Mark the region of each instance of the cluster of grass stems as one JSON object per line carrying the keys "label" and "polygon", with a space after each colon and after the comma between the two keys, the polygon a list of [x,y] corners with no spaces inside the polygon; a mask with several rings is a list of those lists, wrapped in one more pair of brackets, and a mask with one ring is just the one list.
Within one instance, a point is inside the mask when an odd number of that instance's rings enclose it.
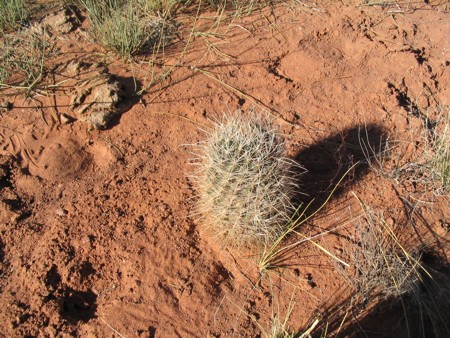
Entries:
{"label": "cluster of grass stems", "polygon": [[432,175],[433,180],[437,182],[437,188],[436,190],[438,194],[446,194],[450,193],[450,107],[437,106],[436,109],[438,110],[439,116],[435,124],[436,124],[434,128],[430,130],[425,130],[426,135],[424,136],[427,141],[426,146],[427,151],[428,167]]}
{"label": "cluster of grass stems", "polygon": [[[448,277],[432,269],[422,262],[421,255],[421,247],[406,249],[397,235],[393,226],[387,223],[383,212],[374,210],[366,205],[358,198],[363,212],[355,227],[354,243],[345,254],[353,269],[339,269],[345,278],[355,291],[354,299],[359,299],[363,303],[375,303],[381,300],[387,300],[393,303],[397,302],[401,303],[407,336],[412,337],[441,337],[450,335],[449,317],[450,295],[448,284]],[[359,301],[354,301],[356,305]]]}
{"label": "cluster of grass stems", "polygon": [[27,18],[27,13],[25,9],[25,0],[0,0],[0,33],[6,30],[12,29],[16,27],[18,23],[22,22]]}
{"label": "cluster of grass stems", "polygon": [[[188,13],[196,7],[194,26],[196,22],[202,11],[214,8],[217,12],[217,21],[214,25],[221,21],[225,10],[232,10],[237,15],[249,13],[260,5],[268,4],[264,1],[222,0],[181,1],[177,0],[77,0],[78,4],[86,11],[90,24],[90,30],[94,39],[105,48],[114,52],[123,58],[128,60],[137,54],[151,52],[154,59],[159,53],[164,53],[165,45],[171,41],[175,34],[177,29],[174,19],[178,13]],[[0,84],[2,88],[12,86],[24,89],[28,92],[40,82],[45,75],[45,63],[48,57],[48,43],[46,35],[33,32],[28,38],[24,33],[11,31],[19,23],[24,21],[27,17],[26,4],[24,0],[0,0],[0,29],[2,49],[0,57]],[[193,27],[189,38],[180,59],[183,57],[195,32]],[[163,80],[172,71],[173,67],[162,74]],[[149,86],[154,84],[153,66],[151,67],[152,79]],[[2,32],[6,30],[11,30],[10,35]],[[22,44],[25,48],[16,48],[18,44]],[[148,87],[143,87],[140,94]]]}
{"label": "cluster of grass stems", "polygon": [[[347,170],[329,194],[323,203],[319,207],[307,214],[314,201],[313,199],[307,206],[300,205],[290,219],[284,228],[284,231],[269,245],[263,245],[258,260],[258,269],[262,275],[272,270],[276,270],[282,268],[283,266],[282,262],[284,253],[293,248],[305,242],[310,242],[317,248],[338,262],[348,267],[348,264],[340,259],[315,241],[316,238],[324,236],[333,231],[337,230],[337,228],[308,237],[303,235],[298,229],[304,224],[305,224],[321,211],[326,206],[338,187],[344,179],[354,168],[358,164],[355,164]],[[301,237],[301,239],[285,246],[283,242],[292,235],[295,235]],[[342,227],[345,225],[341,225],[338,227]]]}
{"label": "cluster of grass stems", "polygon": [[166,1],[134,0],[130,1],[116,0],[80,0],[80,2],[87,13],[89,18],[91,31],[95,39],[106,48],[112,50],[122,57],[129,58],[143,51],[147,46],[151,48],[154,45],[159,42],[161,38],[165,33],[164,19],[170,14],[177,1]]}
{"label": "cluster of grass stems", "polygon": [[[128,59],[135,55],[154,48],[170,41],[173,28],[170,22],[178,11],[189,10],[192,1],[164,0],[133,0],[129,1],[119,0],[79,0],[89,17],[91,31],[95,39],[107,49],[114,51],[120,56]],[[201,0],[196,2],[199,9],[208,5],[222,12],[229,7],[233,8],[238,15],[251,12],[260,1],[224,0]]]}
{"label": "cluster of grass stems", "polygon": [[364,213],[356,220],[354,242],[349,251],[344,253],[352,264],[353,269],[351,273],[346,269],[348,282],[354,287],[356,293],[367,299],[373,299],[378,296],[391,297],[399,297],[405,294],[412,294],[416,292],[421,281],[421,272],[425,270],[420,263],[420,257],[416,254],[411,254],[402,246],[393,229],[385,220],[383,213],[374,211],[358,199]]}
{"label": "cluster of grass stems", "polygon": [[52,47],[48,40],[48,35],[44,28],[39,25],[33,25],[14,34],[6,34],[0,42],[1,51],[0,60],[0,88],[9,88],[11,87],[23,89],[28,92],[37,86],[45,76],[46,71],[45,62],[51,53]]}
{"label": "cluster of grass stems", "polygon": [[[430,192],[435,196],[448,196],[450,192],[450,107],[440,105],[436,105],[429,113],[435,116],[433,119],[426,115],[421,122],[420,131],[410,130],[413,136],[412,140],[393,141],[387,140],[383,140],[379,147],[384,151],[377,152],[365,142],[363,134],[360,138],[360,145],[365,155],[367,162],[373,171],[379,175],[394,181],[399,184],[406,182],[413,183],[416,187],[417,191],[422,194]],[[407,154],[407,148],[415,149],[413,154]],[[411,158],[403,160],[406,155]]]}

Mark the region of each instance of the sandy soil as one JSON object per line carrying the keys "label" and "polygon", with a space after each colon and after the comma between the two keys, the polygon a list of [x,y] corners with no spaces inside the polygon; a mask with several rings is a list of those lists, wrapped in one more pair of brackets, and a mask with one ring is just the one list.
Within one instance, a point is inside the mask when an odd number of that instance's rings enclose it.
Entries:
{"label": "sandy soil", "polygon": [[[87,19],[68,29],[59,10],[41,19],[52,28],[51,38],[58,51],[47,61],[54,74],[45,81],[60,84],[54,88],[41,88],[28,97],[12,89],[0,91],[0,100],[10,103],[11,109],[2,109],[0,123],[0,304],[0,331],[4,336],[161,337],[255,337],[268,330],[274,314],[287,321],[292,331],[301,332],[319,319],[316,335],[329,323],[329,335],[343,322],[339,336],[359,336],[363,330],[371,338],[407,335],[400,305],[376,303],[363,309],[348,310],[351,289],[337,269],[336,261],[308,240],[295,246],[283,259],[284,268],[261,277],[257,270],[258,248],[224,249],[203,233],[192,213],[196,191],[190,176],[191,145],[206,138],[203,128],[230,111],[268,110],[287,141],[288,153],[309,171],[301,177],[305,203],[315,199],[313,207],[320,205],[345,171],[364,157],[358,148],[361,138],[374,146],[387,139],[417,142],[424,115],[437,105],[450,105],[450,5],[443,1],[400,1],[388,6],[361,6],[359,1],[329,2],[298,2],[291,5],[281,4],[213,27],[209,19],[198,20],[195,30],[209,33],[192,36],[187,52],[183,52],[193,21],[180,17],[182,31],[155,64],[156,77],[170,68],[171,73],[150,85],[152,69],[147,55],[130,64],[118,59],[89,40]],[[376,173],[363,161],[351,170],[324,208],[299,229],[301,234],[287,240],[286,244],[324,232],[314,241],[340,259],[349,241],[345,234],[352,228],[361,209],[356,196],[366,204],[383,211],[408,248],[430,247],[433,268],[448,273],[448,200],[425,193],[413,181],[389,179]],[[414,149],[407,148],[398,160],[413,159]]]}

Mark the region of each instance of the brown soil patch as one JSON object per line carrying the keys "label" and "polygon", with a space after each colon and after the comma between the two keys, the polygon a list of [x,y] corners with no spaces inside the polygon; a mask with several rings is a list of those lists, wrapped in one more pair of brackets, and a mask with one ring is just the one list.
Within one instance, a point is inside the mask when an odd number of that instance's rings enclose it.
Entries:
{"label": "brown soil patch", "polygon": [[[0,328],[5,336],[21,336],[256,337],[269,328],[274,312],[284,321],[289,305],[294,306],[287,325],[295,332],[302,332],[317,320],[316,336],[328,325],[331,336],[341,329],[339,336],[359,336],[363,330],[371,337],[408,336],[401,303],[387,301],[351,308],[351,288],[339,272],[339,264],[322,249],[343,260],[355,219],[362,211],[356,197],[384,213],[407,249],[429,248],[428,265],[448,276],[449,198],[432,196],[419,183],[378,175],[366,161],[360,147],[361,141],[371,144],[374,154],[380,154],[387,138],[408,143],[398,162],[414,159],[424,115],[438,105],[450,105],[450,15],[448,3],[433,1],[364,6],[359,2],[320,2],[299,1],[255,11],[252,15],[221,23],[215,31],[194,36],[186,53],[182,52],[194,22],[185,18],[180,36],[153,62],[148,54],[129,64],[102,49],[89,38],[87,20],[70,11],[50,13],[42,22],[52,27],[51,40],[57,51],[48,61],[46,84],[27,96],[14,88],[0,90],[0,134]],[[281,269],[261,278],[257,270],[258,248],[224,250],[201,230],[195,217],[191,217],[196,197],[189,145],[205,139],[204,129],[215,119],[230,111],[253,109],[269,111],[287,142],[288,153],[309,171],[299,181],[305,192],[298,200],[311,204],[312,211],[323,203],[344,173],[352,167],[324,208],[299,229],[301,235],[287,239],[286,244],[302,240],[303,236],[315,236],[315,244],[304,240],[280,257]],[[196,21],[196,31],[212,25],[208,19]]]}
{"label": "brown soil patch", "polygon": [[79,177],[85,170],[89,162],[88,158],[81,148],[79,143],[70,138],[63,138],[56,137],[43,140],[45,141],[37,142],[34,146],[35,150],[31,150],[32,155],[36,158],[29,165],[29,170],[30,174],[44,179],[50,181],[54,180],[57,181],[72,179]]}

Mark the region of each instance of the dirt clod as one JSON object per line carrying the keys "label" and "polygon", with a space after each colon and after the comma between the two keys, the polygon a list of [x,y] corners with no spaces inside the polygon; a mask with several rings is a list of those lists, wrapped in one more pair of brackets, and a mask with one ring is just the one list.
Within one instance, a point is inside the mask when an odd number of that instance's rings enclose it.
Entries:
{"label": "dirt clod", "polygon": [[81,146],[76,140],[69,138],[51,138],[37,143],[36,146],[36,154],[35,152],[36,161],[30,162],[29,166],[29,170],[32,175],[40,177],[50,181],[64,181],[77,178],[86,170],[90,162],[90,158],[84,151]]}
{"label": "dirt clod", "polygon": [[83,80],[77,84],[76,88],[72,94],[70,101],[70,106],[72,111],[75,115],[75,117],[90,125],[96,129],[103,129],[107,128],[115,117],[119,114],[118,105],[122,100],[123,96],[122,87],[120,83],[100,65],[95,65],[87,69],[83,64],[70,65],[77,73],[83,70],[90,73],[93,73],[93,77]]}
{"label": "dirt clod", "polygon": [[68,6],[64,6],[63,9],[52,13],[46,16],[43,21],[43,24],[51,28],[54,34],[67,34],[79,27],[81,23],[79,17],[76,12],[78,10],[74,7]]}

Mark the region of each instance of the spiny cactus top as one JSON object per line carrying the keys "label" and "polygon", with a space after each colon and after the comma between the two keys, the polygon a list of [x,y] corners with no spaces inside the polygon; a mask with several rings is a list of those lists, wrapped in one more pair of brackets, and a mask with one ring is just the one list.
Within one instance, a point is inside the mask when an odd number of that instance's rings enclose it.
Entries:
{"label": "spiny cactus top", "polygon": [[295,170],[296,164],[291,160],[284,157],[284,142],[271,125],[266,115],[253,113],[246,118],[239,112],[215,124],[206,141],[199,144],[200,152],[196,161],[198,168],[195,176],[197,184],[199,198],[196,211],[200,216],[203,225],[224,244],[236,246],[249,243],[269,243],[283,232],[288,223],[293,211],[291,201],[297,187]]}

